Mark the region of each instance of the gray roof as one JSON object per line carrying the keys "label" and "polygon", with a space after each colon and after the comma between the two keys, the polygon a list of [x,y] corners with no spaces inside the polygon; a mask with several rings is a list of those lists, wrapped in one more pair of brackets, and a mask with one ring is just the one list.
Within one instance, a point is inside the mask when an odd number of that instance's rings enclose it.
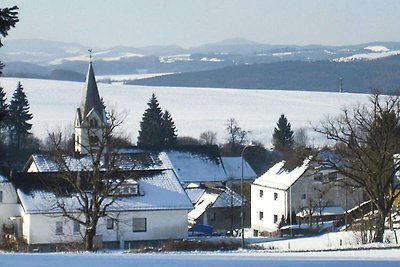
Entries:
{"label": "gray roof", "polygon": [[89,113],[92,109],[97,113],[99,117],[103,119],[104,117],[104,107],[103,105],[99,94],[97,85],[92,65],[90,61],[84,89],[80,106],[80,111],[81,119],[84,119]]}
{"label": "gray roof", "polygon": [[[140,194],[136,196],[127,196],[118,198],[107,210],[113,212],[156,210],[189,210],[193,208],[192,204],[176,176],[172,170],[158,170],[160,171],[143,172],[136,180],[139,185],[139,190]],[[57,196],[47,188],[50,188],[44,184],[36,184],[36,186],[30,185],[34,182],[33,180],[43,181],[43,177],[35,174],[30,174],[30,177],[20,177],[17,186],[17,193],[25,212],[29,214],[44,213],[61,213],[61,211],[57,206],[57,199],[66,204],[68,210],[72,212],[78,212],[80,206],[77,199],[79,198],[78,193],[71,193],[64,196]],[[108,202],[107,198],[104,203]]]}

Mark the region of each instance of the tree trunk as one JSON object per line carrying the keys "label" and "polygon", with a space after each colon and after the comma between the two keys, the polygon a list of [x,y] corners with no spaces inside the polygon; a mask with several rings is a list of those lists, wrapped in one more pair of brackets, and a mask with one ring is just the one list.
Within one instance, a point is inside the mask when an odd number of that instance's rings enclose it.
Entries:
{"label": "tree trunk", "polygon": [[93,251],[94,249],[94,238],[96,234],[96,226],[92,224],[92,225],[86,228],[84,239],[84,249],[87,251]]}
{"label": "tree trunk", "polygon": [[385,223],[388,213],[379,209],[378,208],[378,213],[376,217],[376,227],[374,236],[372,242],[374,242],[383,243],[385,227]]}

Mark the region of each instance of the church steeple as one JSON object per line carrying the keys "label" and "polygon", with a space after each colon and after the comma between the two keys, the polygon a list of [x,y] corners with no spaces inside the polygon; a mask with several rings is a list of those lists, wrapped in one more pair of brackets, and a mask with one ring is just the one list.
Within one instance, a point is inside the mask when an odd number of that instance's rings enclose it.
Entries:
{"label": "church steeple", "polygon": [[103,117],[104,115],[104,108],[103,104],[99,95],[98,89],[94,73],[92,65],[92,62],[90,62],[86,78],[85,86],[82,97],[80,107],[81,117],[84,118],[89,114],[92,110],[97,113],[99,117]]}
{"label": "church steeple", "polygon": [[77,109],[75,121],[75,151],[82,154],[86,154],[98,146],[98,143],[101,139],[104,128],[107,124],[107,120],[104,106],[100,97],[92,65],[92,57],[90,53],[90,60],[84,88],[80,105]]}

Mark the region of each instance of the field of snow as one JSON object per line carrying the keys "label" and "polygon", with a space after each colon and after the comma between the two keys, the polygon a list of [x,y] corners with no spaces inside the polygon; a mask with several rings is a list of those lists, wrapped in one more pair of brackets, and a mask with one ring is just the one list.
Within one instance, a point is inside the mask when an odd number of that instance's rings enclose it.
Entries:
{"label": "field of snow", "polygon": [[394,50],[392,51],[384,46],[369,46],[364,48],[367,52],[368,53],[361,53],[352,55],[352,56],[333,59],[333,61],[338,62],[348,62],[362,60],[372,60],[393,56],[398,55],[400,54],[400,50]]}
{"label": "field of snow", "polygon": [[234,267],[279,266],[279,267],[294,266],[321,267],[335,267],[339,265],[342,267],[370,267],[383,266],[387,267],[398,266],[400,262],[399,249],[392,250],[347,251],[337,252],[289,253],[231,252],[189,253],[169,253],[143,254],[101,253],[95,254],[91,253],[67,254],[60,253],[46,254],[0,254],[0,266],[25,267],[25,266],[34,267],[72,267],[91,266],[102,267],[108,266],[129,267],[133,266],[148,267],[162,266],[171,267],[202,267],[206,266],[221,267],[229,266]]}
{"label": "field of snow", "polygon": [[[280,115],[285,114],[291,124],[294,131],[300,128],[316,125],[327,116],[336,116],[344,107],[367,101],[368,95],[344,93],[330,93],[264,90],[217,89],[199,88],[180,88],[132,86],[117,84],[106,84],[98,83],[100,94],[104,99],[107,106],[113,107],[126,116],[123,127],[123,131],[136,141],[140,121],[152,93],[155,93],[163,110],[168,109],[174,120],[180,136],[190,136],[198,138],[201,133],[207,130],[215,131],[219,142],[225,142],[226,136],[225,124],[228,118],[235,118],[243,129],[250,131],[249,139],[259,141],[269,146],[273,130]],[[79,105],[84,87],[84,83],[59,81],[11,78],[0,78],[1,85],[6,91],[8,101],[20,80],[27,94],[33,116],[33,132],[40,138],[45,138],[48,131],[59,129],[64,130],[72,127],[76,109]],[[310,142],[317,145],[325,142],[325,139],[311,131]]]}

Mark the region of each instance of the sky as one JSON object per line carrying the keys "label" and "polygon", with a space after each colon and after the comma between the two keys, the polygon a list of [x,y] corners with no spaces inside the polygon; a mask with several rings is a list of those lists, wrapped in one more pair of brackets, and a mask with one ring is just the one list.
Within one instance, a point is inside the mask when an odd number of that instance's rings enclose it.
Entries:
{"label": "sky", "polygon": [[56,41],[75,42],[90,46],[103,48],[120,45],[139,47],[151,45],[177,45],[187,48],[232,38],[244,38],[261,43],[306,45],[308,44],[343,45],[364,43],[374,41],[400,41],[398,27],[400,20],[400,1],[396,0],[247,0],[19,0],[1,0],[0,7],[16,5],[20,8],[20,21],[15,29],[9,32],[7,39],[17,39],[36,38]]}

